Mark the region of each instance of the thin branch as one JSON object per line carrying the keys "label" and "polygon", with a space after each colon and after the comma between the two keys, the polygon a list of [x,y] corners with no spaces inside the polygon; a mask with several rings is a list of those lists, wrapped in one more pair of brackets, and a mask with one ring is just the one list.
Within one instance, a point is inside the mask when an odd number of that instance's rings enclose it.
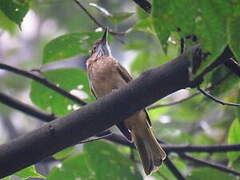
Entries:
{"label": "thin branch", "polygon": [[[191,152],[211,153],[219,153],[236,151],[240,151],[240,144],[227,144],[209,145],[185,145],[177,144],[179,145],[171,144],[164,144],[159,141],[163,149],[169,153],[174,152],[174,153]],[[135,148],[134,144],[131,143],[127,141],[124,137],[113,134],[111,135],[105,138],[105,139],[115,143],[130,147]]]}
{"label": "thin branch", "polygon": [[[193,94],[188,96],[188,97],[181,99],[181,100],[168,103],[164,104],[160,104],[152,105],[146,108],[148,110],[156,109],[156,108],[160,107],[171,106],[179,104],[193,98],[194,97],[202,93],[199,92],[197,92]],[[207,91],[205,90],[210,90],[218,86],[232,74],[230,73],[227,74],[221,79],[213,84],[204,90]]]}
{"label": "thin branch", "polygon": [[169,153],[173,152],[177,153],[186,152],[194,152],[211,153],[219,153],[235,151],[240,151],[240,144],[229,144],[211,145],[176,145],[162,144],[161,146]]}
{"label": "thin branch", "polygon": [[198,159],[189,155],[183,154],[181,154],[180,157],[181,157],[188,160],[192,161],[201,165],[206,166],[213,168],[214,168],[223,172],[232,174],[236,176],[240,176],[240,171],[235,170],[233,169],[227,168],[227,167],[216,163],[203,160]]}
{"label": "thin branch", "polygon": [[168,157],[167,157],[164,162],[166,163],[164,164],[168,167],[169,171],[171,171],[174,176],[179,180],[187,180],[185,178],[173,163]]}
{"label": "thin branch", "polygon": [[144,11],[150,14],[151,12],[151,6],[150,2],[149,2],[146,0],[133,0],[136,4],[140,6]]}
{"label": "thin branch", "polygon": [[200,94],[198,91],[197,93],[195,93],[191,95],[190,95],[187,97],[180,100],[164,104],[160,104],[152,105],[146,108],[148,110],[150,110],[155,109],[159,107],[163,107],[177,105],[178,104],[186,101],[193,98],[194,97]]}
{"label": "thin branch", "polygon": [[[103,28],[104,29],[106,29],[106,26],[102,25],[87,9],[78,1],[80,0],[74,0],[74,1],[87,15],[96,25]],[[109,33],[111,33],[113,35],[124,35],[127,33],[125,32],[118,32],[114,31],[111,29],[109,29]]]}
{"label": "thin branch", "polygon": [[27,71],[16,68],[6,64],[0,63],[0,69],[1,69],[20,75],[26,77],[35,81],[43,85],[48,88],[53,90],[66,97],[70,99],[80,105],[84,105],[88,104],[86,102],[71,94],[67,91],[57,86],[53,83],[44,78],[34,74]]}
{"label": "thin branch", "polygon": [[201,93],[210,99],[212,99],[214,101],[223,105],[233,106],[236,107],[240,107],[240,104],[234,103],[225,102],[213,96],[201,88],[200,87],[199,85],[198,89]]}
{"label": "thin branch", "polygon": [[41,111],[29,105],[19,101],[19,100],[13,98],[5,94],[0,92],[0,102],[12,108],[16,109],[29,115],[39,119],[45,122],[49,122],[55,119],[56,118],[53,114],[49,114]]}

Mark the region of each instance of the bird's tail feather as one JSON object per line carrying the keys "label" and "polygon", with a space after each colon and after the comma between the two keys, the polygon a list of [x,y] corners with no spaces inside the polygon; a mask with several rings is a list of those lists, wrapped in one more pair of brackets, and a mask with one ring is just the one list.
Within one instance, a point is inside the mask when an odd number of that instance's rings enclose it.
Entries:
{"label": "bird's tail feather", "polygon": [[152,172],[158,169],[158,168],[162,163],[162,161],[166,158],[166,154],[164,150],[161,147],[154,136],[149,126],[144,126],[147,127],[143,130],[142,128],[141,131],[137,129],[132,129],[131,134],[136,147],[138,149],[143,166],[145,172],[148,176]]}

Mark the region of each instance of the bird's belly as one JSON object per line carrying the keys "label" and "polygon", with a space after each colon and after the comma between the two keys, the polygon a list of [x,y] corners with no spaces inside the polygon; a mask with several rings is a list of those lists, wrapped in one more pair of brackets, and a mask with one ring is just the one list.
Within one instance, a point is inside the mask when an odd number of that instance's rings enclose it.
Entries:
{"label": "bird's belly", "polygon": [[107,94],[111,93],[114,89],[118,89],[127,84],[120,74],[117,68],[116,62],[112,60],[106,59],[103,58],[103,59],[97,61],[93,63],[89,72],[89,76],[91,83],[91,85],[96,96],[99,97],[105,96]]}
{"label": "bird's belly", "polygon": [[92,86],[95,93],[97,97],[101,97],[106,95],[107,94],[111,93],[114,89],[118,89],[126,85],[126,83],[116,71],[116,73],[112,72],[113,73],[103,74],[105,75],[98,74],[98,75],[93,82],[92,80]]}

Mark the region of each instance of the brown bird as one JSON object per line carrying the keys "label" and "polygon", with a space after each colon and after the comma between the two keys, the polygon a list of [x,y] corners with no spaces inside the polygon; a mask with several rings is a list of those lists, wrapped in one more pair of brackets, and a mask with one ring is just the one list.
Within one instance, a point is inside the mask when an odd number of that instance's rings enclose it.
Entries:
{"label": "brown bird", "polygon": [[[108,28],[106,28],[103,37],[95,43],[90,56],[87,61],[87,68],[89,79],[90,84],[92,92],[96,98],[104,96],[112,92],[113,90],[121,88],[127,85],[132,79],[132,78],[124,67],[123,67],[112,57],[111,53],[110,48],[107,41],[108,32]],[[146,110],[140,110],[130,117],[122,122],[116,124],[117,126],[129,141],[133,141],[136,147],[139,152],[140,156],[144,169],[145,173],[148,175],[153,171],[157,170],[162,163],[162,161],[166,158],[166,154],[157,141],[151,129],[151,123]]]}

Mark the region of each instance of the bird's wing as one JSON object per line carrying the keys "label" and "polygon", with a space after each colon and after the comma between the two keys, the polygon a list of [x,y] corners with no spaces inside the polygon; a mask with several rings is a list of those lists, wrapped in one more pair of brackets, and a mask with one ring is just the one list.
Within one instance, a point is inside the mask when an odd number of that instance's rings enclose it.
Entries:
{"label": "bird's wing", "polygon": [[117,65],[117,69],[120,74],[124,80],[128,83],[132,80],[133,80],[133,79],[126,69],[119,63]]}
{"label": "bird's wing", "polygon": [[[118,127],[118,128],[126,138],[127,140],[131,142],[132,140],[131,135],[129,131],[125,125],[123,121],[120,122],[115,125]],[[95,97],[97,100],[97,97],[95,93],[93,88],[92,87],[91,85],[91,91],[92,93]]]}
{"label": "bird's wing", "polygon": [[90,89],[91,91],[91,92],[94,96],[97,100],[97,97],[95,93],[93,87],[92,89],[92,85]]}
{"label": "bird's wing", "polygon": [[[126,69],[119,63],[117,61],[118,64],[117,69],[120,74],[124,80],[128,83],[132,80],[133,80],[133,79]],[[149,117],[148,114],[145,109],[144,109],[146,116],[146,118],[150,126],[152,125]]]}

